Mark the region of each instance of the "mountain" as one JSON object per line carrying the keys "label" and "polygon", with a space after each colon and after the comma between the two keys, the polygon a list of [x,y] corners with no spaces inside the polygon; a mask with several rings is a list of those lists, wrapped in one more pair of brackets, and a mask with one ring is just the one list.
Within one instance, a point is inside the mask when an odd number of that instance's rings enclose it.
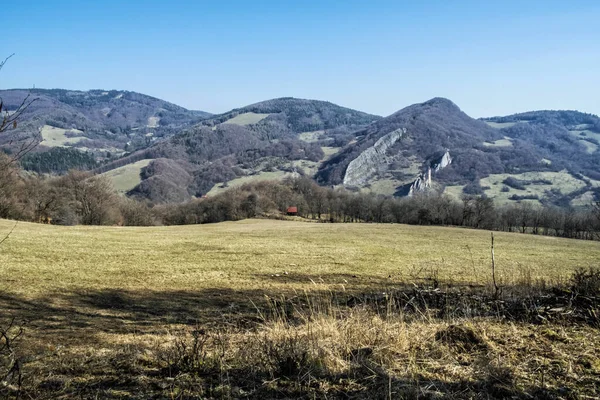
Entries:
{"label": "mountain", "polygon": [[[25,98],[35,100],[26,110],[20,119],[20,124],[1,145],[7,148],[7,143],[17,137],[26,137],[37,136],[41,142],[36,151],[38,153],[57,148],[63,148],[60,157],[64,158],[66,153],[77,154],[72,151],[65,152],[64,149],[75,149],[92,153],[96,160],[102,160],[146,147],[157,141],[172,135],[212,115],[201,111],[191,111],[160,99],[134,92],[110,90],[75,91],[60,89],[38,89],[24,90],[0,90],[5,109],[9,112],[18,108]],[[39,157],[44,163],[57,158],[46,155]]]}
{"label": "mountain", "polygon": [[[102,91],[32,90],[31,95],[37,99],[24,115],[21,123],[12,136],[38,134],[43,140],[36,152],[22,160],[22,166],[32,171],[62,173],[71,168],[90,169],[109,176],[121,192],[157,203],[185,201],[193,197],[211,196],[227,188],[258,180],[280,179],[291,176],[309,176],[320,184],[382,195],[411,196],[419,192],[444,193],[458,199],[465,195],[486,195],[498,203],[525,202],[551,204],[564,207],[586,205],[600,198],[600,117],[575,111],[535,111],[474,120],[448,99],[438,98],[412,105],[384,118],[321,101],[289,98],[267,100],[217,115],[188,110],[164,101],[137,93],[121,91]],[[29,92],[21,89],[0,92],[8,111],[14,110]],[[5,141],[3,149],[11,151]]]}
{"label": "mountain", "polygon": [[[159,202],[205,195],[215,188],[216,183],[226,187],[228,182],[233,180],[237,184],[251,180],[275,178],[297,174],[312,175],[325,156],[325,152],[331,153],[354,139],[354,132],[382,118],[322,101],[288,98],[280,98],[257,103],[206,119],[177,135],[146,150],[130,156],[127,162],[134,162],[142,158],[156,159],[141,173],[144,179],[130,193]],[[173,169],[179,170],[179,181],[187,181],[187,187],[175,190],[173,183]],[[111,166],[121,166],[124,162],[118,161]]]}
{"label": "mountain", "polygon": [[600,137],[600,119],[593,115],[570,111],[539,111],[482,120],[470,118],[448,99],[435,98],[427,102],[410,106],[369,126],[356,134],[357,140],[321,165],[315,177],[322,185],[338,185],[353,190],[367,191],[389,195],[411,195],[418,191],[429,190],[446,193],[457,198],[465,194],[480,194],[495,198],[498,203],[521,201],[539,202],[563,206],[590,204],[600,193],[600,156],[597,150]]}
{"label": "mountain", "polygon": [[333,140],[343,131],[347,133],[352,132],[355,128],[367,125],[381,118],[381,117],[339,106],[329,102],[314,100],[298,99],[289,97],[269,100],[257,103],[222,114],[203,121],[203,125],[212,126],[223,123],[235,124],[245,126],[250,126],[253,131],[270,139],[286,137],[296,137],[300,135],[304,138],[308,137],[322,141]]}

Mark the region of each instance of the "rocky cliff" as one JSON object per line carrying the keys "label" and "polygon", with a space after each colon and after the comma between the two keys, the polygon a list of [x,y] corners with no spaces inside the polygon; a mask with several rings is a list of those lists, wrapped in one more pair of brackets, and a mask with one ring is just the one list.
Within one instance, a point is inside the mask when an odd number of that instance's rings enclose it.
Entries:
{"label": "rocky cliff", "polygon": [[426,191],[431,188],[432,184],[432,175],[438,172],[452,163],[452,159],[450,155],[449,150],[446,150],[442,157],[432,162],[426,172],[421,173],[409,188],[408,195],[410,197],[417,193],[421,193]]}
{"label": "rocky cliff", "polygon": [[343,186],[357,186],[364,185],[372,177],[377,173],[381,166],[385,165],[388,161],[387,151],[391,147],[406,134],[406,128],[400,128],[380,138],[373,146],[366,149],[356,158],[349,163],[343,182]]}

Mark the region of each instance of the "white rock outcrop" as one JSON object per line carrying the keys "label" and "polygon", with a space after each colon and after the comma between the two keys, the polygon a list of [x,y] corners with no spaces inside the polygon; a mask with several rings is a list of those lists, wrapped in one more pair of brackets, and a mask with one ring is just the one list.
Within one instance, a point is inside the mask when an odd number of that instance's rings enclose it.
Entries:
{"label": "white rock outcrop", "polygon": [[433,172],[436,173],[442,169],[446,167],[452,163],[452,159],[450,155],[449,150],[446,150],[446,151],[439,161],[433,165]]}
{"label": "white rock outcrop", "polygon": [[407,196],[410,197],[417,193],[421,193],[426,191],[431,188],[432,182],[432,173],[436,173],[445,168],[453,162],[448,149],[444,154],[439,160],[435,162],[428,168],[427,172],[421,173],[411,185]]}
{"label": "white rock outcrop", "polygon": [[374,176],[379,170],[384,165],[388,162],[387,150],[391,147],[406,134],[406,128],[400,128],[381,137],[375,144],[364,151],[348,165],[343,182],[344,186],[360,186],[366,184],[370,178]]}

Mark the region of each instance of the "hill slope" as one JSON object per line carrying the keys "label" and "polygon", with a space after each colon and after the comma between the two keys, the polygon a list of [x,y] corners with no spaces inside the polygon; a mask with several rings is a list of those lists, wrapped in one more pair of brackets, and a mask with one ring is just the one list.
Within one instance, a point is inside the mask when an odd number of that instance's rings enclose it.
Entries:
{"label": "hill slope", "polygon": [[600,119],[593,115],[574,112],[532,112],[506,117],[497,117],[482,121],[470,118],[448,99],[436,98],[424,103],[413,105],[379,121],[356,133],[358,140],[345,147],[341,152],[324,163],[315,176],[319,183],[329,185],[342,185],[347,188],[384,194],[409,195],[416,191],[435,190],[457,196],[464,194],[484,194],[497,199],[500,203],[510,201],[539,201],[561,205],[580,205],[591,200],[598,195],[600,158],[596,150],[600,136]]}
{"label": "hill slope", "polygon": [[3,144],[17,136],[37,136],[41,142],[37,152],[46,151],[53,147],[72,148],[91,152],[100,160],[106,158],[108,153],[115,155],[145,147],[162,138],[170,136],[210,115],[200,111],[191,111],[159,99],[134,92],[110,90],[73,91],[60,89],[42,89],[22,90],[0,90],[6,111],[15,110],[27,96],[35,100],[22,116],[20,125]]}
{"label": "hill slope", "polygon": [[[328,151],[332,145],[349,143],[354,137],[354,132],[381,118],[339,106],[328,102],[289,98],[283,98],[266,101],[231,111],[205,120],[166,141],[157,144],[143,153],[144,157],[164,160],[154,162],[161,167],[153,169],[151,164],[143,173],[145,179],[131,193],[157,201],[166,201],[164,194],[173,192],[165,188],[172,187],[173,175],[172,167],[178,169],[178,176],[184,175],[184,181],[190,182],[187,188],[189,195],[200,196],[206,194],[217,184],[226,185],[228,181],[253,177],[259,178],[262,173],[276,173],[280,176],[291,174],[312,174],[325,157],[324,149]],[[184,198],[185,194],[180,191],[176,198]]]}

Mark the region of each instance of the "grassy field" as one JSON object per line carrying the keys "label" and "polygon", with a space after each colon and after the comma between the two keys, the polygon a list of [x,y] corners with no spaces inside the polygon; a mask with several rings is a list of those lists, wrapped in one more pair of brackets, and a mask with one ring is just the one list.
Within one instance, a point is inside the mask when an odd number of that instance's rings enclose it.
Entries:
{"label": "grassy field", "polygon": [[573,135],[579,139],[582,144],[586,147],[586,151],[590,154],[592,154],[597,151],[598,147],[595,143],[590,142],[589,139],[597,141],[600,141],[600,133],[595,132],[585,129],[575,130],[568,131]]}
{"label": "grassy field", "polygon": [[321,148],[323,151],[325,155],[324,160],[325,160],[334,155],[338,153],[341,149],[340,147],[332,147],[322,146]]}
{"label": "grassy field", "polygon": [[76,137],[78,136],[70,137],[66,134],[77,135],[83,135],[82,131],[74,129],[68,130],[51,126],[49,125],[44,125],[41,130],[42,139],[43,139],[40,145],[50,147],[67,147],[77,143],[86,138],[82,136]]}
{"label": "grassy field", "polygon": [[513,146],[512,139],[507,137],[503,138],[505,139],[500,139],[496,141],[492,142],[484,142],[484,146],[489,147],[511,147]]}
{"label": "grassy field", "polygon": [[140,173],[142,168],[148,166],[154,159],[146,159],[111,170],[104,173],[101,175],[108,177],[112,182],[115,189],[122,194],[126,193],[138,185],[141,181]]}
{"label": "grassy field", "polygon": [[[19,223],[0,249],[0,305],[3,319],[15,315],[26,329],[21,348],[28,387],[54,397],[145,398],[157,391],[170,398],[213,388],[198,397],[252,398],[295,397],[303,393],[323,398],[323,393],[364,392],[364,399],[381,389],[404,393],[417,381],[435,382],[451,391],[459,381],[470,387],[484,384],[502,369],[510,367],[519,391],[538,384],[534,372],[555,360],[572,365],[571,379],[564,382],[548,374],[545,385],[572,385],[600,370],[600,335],[591,328],[544,328],[526,324],[477,321],[459,323],[478,334],[482,343],[464,354],[435,339],[457,321],[431,320],[409,323],[401,316],[385,318],[358,309],[340,319],[335,313],[322,315],[313,310],[309,320],[291,324],[280,318],[262,326],[261,306],[270,298],[304,298],[308,293],[347,294],[386,290],[390,285],[434,279],[454,284],[490,284],[490,232],[455,228],[365,224],[324,224],[292,221],[248,220],[209,225],[136,228],[114,227],[64,227]],[[500,285],[527,281],[564,282],[576,268],[595,266],[600,256],[600,243],[496,232],[496,266]],[[322,386],[316,388],[298,377],[290,378],[287,367],[275,361],[290,351],[289,345],[300,345],[315,361],[308,364]],[[206,358],[194,367],[183,366],[178,340],[191,340],[200,327],[206,336]],[[228,344],[217,369],[232,374],[229,383],[202,377],[224,340]],[[375,352],[365,371],[356,369],[355,348]],[[247,386],[232,381],[242,366],[241,375],[262,377]],[[15,222],[0,220],[0,238],[11,230]],[[580,373],[576,363],[585,355],[589,371]],[[372,380],[374,365],[385,370],[384,378]],[[255,395],[242,395],[240,390],[254,387]],[[500,369],[480,369],[491,362]],[[362,376],[366,377],[342,379],[338,376]],[[554,337],[550,343],[543,335]]]}
{"label": "grassy field", "polygon": [[[352,287],[393,279],[407,279],[422,269],[437,267],[441,279],[459,282],[487,282],[490,262],[488,232],[456,228],[424,227],[397,225],[355,224],[319,224],[264,220],[249,220],[197,226],[137,228],[61,227],[19,223],[0,253],[1,274],[8,279],[1,288],[29,298],[93,290],[120,289],[140,292],[213,289],[217,288],[240,289],[299,290],[311,288],[313,280]],[[533,278],[564,279],[576,268],[593,266],[600,255],[599,243],[503,233],[496,233],[496,255],[499,270],[503,280],[514,279],[524,270]],[[13,223],[1,220],[0,231],[8,231]]]}
{"label": "grassy field", "polygon": [[244,184],[254,182],[280,180],[286,177],[294,175],[292,173],[283,171],[276,171],[266,172],[267,171],[251,175],[245,176],[233,179],[227,182],[227,186],[223,186],[225,183],[219,183],[214,185],[212,189],[206,194],[209,196],[214,196],[220,193],[227,191],[228,189],[238,187]]}
{"label": "grassy field", "polygon": [[502,123],[487,121],[485,121],[485,123],[492,127],[497,129],[508,128],[513,126],[517,123],[515,122],[508,122]]}
{"label": "grassy field", "polygon": [[300,133],[298,137],[301,140],[308,142],[314,142],[318,141],[320,136],[326,131],[322,130],[319,130],[317,131],[313,131]]}
{"label": "grassy field", "polygon": [[443,193],[458,201],[460,201],[462,197],[464,194],[463,190],[465,186],[458,185],[454,185],[452,186],[446,186],[444,191]]}
{"label": "grassy field", "polygon": [[244,126],[246,125],[255,124],[259,122],[269,116],[271,114],[265,114],[250,112],[246,113],[243,113],[236,116],[224,122],[224,123],[229,124],[235,124]]}
{"label": "grassy field", "polygon": [[[487,185],[490,189],[485,190],[485,194],[490,197],[500,204],[510,202],[509,197],[515,194],[520,196],[527,195],[537,195],[540,199],[544,197],[547,190],[558,189],[565,194],[573,192],[585,186],[586,183],[574,177],[565,170],[560,172],[529,172],[521,174],[494,174],[480,180],[480,185],[484,187]],[[541,180],[548,180],[553,184],[530,184],[525,186],[525,190],[516,189],[511,187],[508,192],[501,192],[502,188],[505,186],[502,181],[511,176],[520,180],[528,181]]]}

